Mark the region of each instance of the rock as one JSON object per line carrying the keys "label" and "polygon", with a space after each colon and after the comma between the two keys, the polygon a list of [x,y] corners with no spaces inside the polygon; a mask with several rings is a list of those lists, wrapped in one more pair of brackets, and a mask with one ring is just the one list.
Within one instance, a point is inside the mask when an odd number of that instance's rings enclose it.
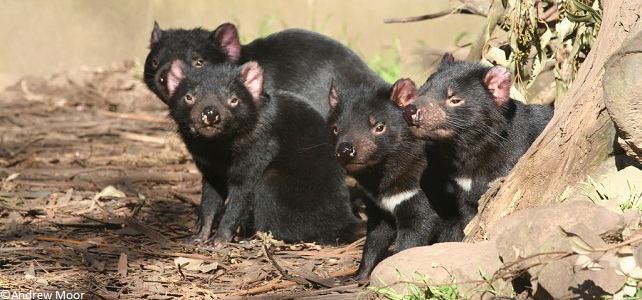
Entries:
{"label": "rock", "polygon": [[617,200],[613,199],[607,199],[605,200],[601,200],[594,203],[605,208],[617,214],[623,214],[623,211],[619,204]]}
{"label": "rock", "polygon": [[642,170],[632,166],[629,166],[617,172],[610,177],[606,186],[608,188],[610,199],[615,199],[619,205],[629,206],[633,208],[638,207],[642,204]]}
{"label": "rock", "polygon": [[431,285],[452,284],[454,279],[461,295],[473,299],[483,299],[492,298],[493,294],[485,291],[496,289],[503,290],[510,286],[504,281],[493,282],[494,288],[489,285],[482,276],[490,278],[501,265],[494,243],[484,242],[482,243],[440,243],[429,246],[410,248],[394,255],[379,263],[372,273],[370,281],[371,285],[381,288],[386,287],[402,294],[406,286],[399,281],[425,282]]}
{"label": "rock", "polygon": [[[642,207],[642,170],[633,166],[629,166],[621,170],[617,171],[616,166],[609,163],[611,171],[604,167],[602,172],[595,173],[593,179],[599,187],[588,186],[584,186],[575,193],[569,200],[585,200],[590,198],[595,199],[601,198],[596,189],[600,189],[600,193],[608,197],[608,200],[600,200],[595,203],[604,207],[618,214],[623,214],[625,221],[625,228],[622,234],[622,238],[626,240],[639,231],[640,216],[640,212],[637,208]],[[624,213],[622,207],[626,208]]]}
{"label": "rock", "polygon": [[642,212],[638,210],[631,210],[624,212],[623,216],[626,222],[626,226],[622,233],[622,239],[626,240],[632,237],[636,234],[640,232],[641,216]]}
{"label": "rock", "polygon": [[642,23],[640,23],[633,29],[638,33],[630,35],[622,45],[609,59],[605,64],[605,71],[603,80],[604,100],[607,109],[613,121],[618,129],[618,142],[629,156],[642,164],[642,118],[638,117],[642,114],[642,78],[639,74],[639,71],[642,67],[642,32],[640,30]]}
{"label": "rock", "polygon": [[[578,254],[558,259],[553,259],[545,262],[541,269],[534,268],[528,272],[534,274],[533,278],[555,299],[567,299],[582,295],[586,295],[597,298],[607,293],[616,293],[624,284],[627,278],[618,274],[610,262],[617,259],[610,253],[596,252],[587,254]],[[577,247],[575,239],[579,238],[594,249],[604,248],[608,245],[588,227],[584,224],[579,223],[570,228],[566,232],[574,234],[574,238],[570,238],[562,232],[553,235],[542,245],[542,249],[548,249],[552,252],[557,251],[563,251],[570,252]]]}
{"label": "rock", "polygon": [[[529,293],[531,297],[551,299],[598,298],[606,294],[613,294],[622,289],[627,278],[618,272],[623,259],[615,253],[621,249],[609,249],[609,245],[621,241],[624,229],[628,226],[633,230],[639,222],[639,213],[621,212],[614,201],[604,203],[607,207],[586,201],[571,201],[518,211],[498,221],[488,232],[489,241],[480,243],[444,243],[408,249],[385,260],[376,267],[371,277],[371,285],[380,288],[389,288],[399,294],[407,293],[407,282],[415,282],[417,286],[448,284],[456,283],[461,297],[479,299],[493,298],[489,290],[502,295]],[[519,277],[511,283],[499,280],[490,285],[486,279],[499,272],[503,278]]]}
{"label": "rock", "polygon": [[607,244],[604,240],[618,240],[627,223],[622,215],[588,201],[573,201],[522,210],[499,221],[491,228],[489,235],[495,241],[499,255],[503,263],[509,265],[516,274],[523,268],[527,268],[525,277],[537,293],[543,293],[554,299],[566,299],[583,295],[600,295],[617,292],[623,285],[626,278],[615,273],[617,258],[611,253],[593,250],[600,248],[605,249]]}
{"label": "rock", "polygon": [[571,227],[576,223],[591,224],[593,231],[600,236],[619,236],[626,225],[624,218],[606,208],[594,204],[590,201],[585,201],[570,201],[533,208],[521,210],[501,219],[493,226],[489,229],[488,236],[489,240],[495,240],[506,232],[515,230],[514,227],[526,228],[523,239],[533,239],[533,244],[538,245],[542,243],[537,240],[545,238],[558,229],[555,225],[566,228]]}

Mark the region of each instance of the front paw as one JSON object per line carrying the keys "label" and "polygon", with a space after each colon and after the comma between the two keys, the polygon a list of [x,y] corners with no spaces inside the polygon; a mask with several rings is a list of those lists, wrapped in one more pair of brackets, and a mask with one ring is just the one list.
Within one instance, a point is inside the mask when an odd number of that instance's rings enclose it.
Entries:
{"label": "front paw", "polygon": [[206,243],[212,245],[214,249],[222,249],[225,244],[231,242],[233,238],[233,234],[227,232],[219,231],[213,236],[213,237],[206,241]]}
{"label": "front paw", "polygon": [[374,269],[374,265],[367,263],[362,260],[356,273],[356,274],[351,277],[352,280],[359,282],[364,282],[369,280],[370,274],[373,270]]}
{"label": "front paw", "polygon": [[206,232],[202,230],[199,231],[199,232],[189,237],[185,238],[184,243],[190,245],[195,245],[205,243],[207,242],[211,232]]}
{"label": "front paw", "polygon": [[369,280],[369,272],[365,271],[361,271],[359,272],[350,278],[354,281],[361,282],[365,282]]}

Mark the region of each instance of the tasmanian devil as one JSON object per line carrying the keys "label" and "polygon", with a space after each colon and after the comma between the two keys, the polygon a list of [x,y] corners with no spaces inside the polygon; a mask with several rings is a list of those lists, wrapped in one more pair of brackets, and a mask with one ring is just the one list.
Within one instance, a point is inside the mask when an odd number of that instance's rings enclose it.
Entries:
{"label": "tasmanian devil", "polygon": [[178,131],[202,175],[202,194],[199,230],[192,240],[205,241],[210,237],[216,213],[224,211],[216,233],[211,241],[216,248],[232,239],[241,220],[248,215],[253,219],[255,230],[271,231],[275,238],[291,242],[307,241],[329,244],[354,240],[359,221],[352,213],[345,181],[345,172],[334,157],[323,116],[294,93],[286,92],[264,93],[262,68],[255,62],[249,62],[241,66],[226,64],[212,65],[194,68],[176,59],[168,68],[167,83],[169,113],[178,126]]}
{"label": "tasmanian devil", "polygon": [[400,79],[392,86],[386,83],[367,85],[341,89],[332,86],[329,93],[330,112],[327,121],[332,132],[335,154],[350,176],[356,179],[359,185],[369,197],[365,198],[367,219],[367,237],[356,279],[366,279],[378,262],[384,258],[390,245],[396,239],[395,253],[416,246],[432,244],[439,241],[452,240],[451,234],[448,230],[422,190],[420,181],[426,169],[427,159],[424,148],[425,142],[414,137],[403,118],[401,107],[416,96],[417,91],[413,82],[408,79]]}
{"label": "tasmanian devil", "polygon": [[450,162],[452,172],[449,176],[455,188],[455,194],[459,200],[462,226],[466,225],[477,213],[479,199],[493,181],[508,174],[517,161],[526,151],[551,119],[553,112],[551,106],[539,105],[525,105],[509,97],[511,77],[507,69],[501,66],[488,67],[479,63],[455,61],[452,55],[447,53],[441,60],[437,71],[433,73],[418,91],[419,95],[411,104],[405,106],[403,114],[408,123],[413,134],[422,139],[433,141],[440,151]]}
{"label": "tasmanian devil", "polygon": [[169,95],[166,86],[167,74],[171,61],[179,59],[199,68],[207,64],[219,64],[224,63],[240,65],[250,61],[257,61],[263,69],[264,89],[268,92],[275,90],[285,90],[295,92],[323,113],[327,112],[327,88],[333,80],[347,86],[381,80],[353,51],[336,41],[320,34],[300,29],[288,29],[256,40],[246,45],[241,45],[235,25],[228,23],[222,24],[212,32],[199,28],[189,30],[179,29],[162,30],[155,22],[150,41],[150,50],[145,63],[144,80],[149,89],[155,93],[161,100],[168,101]]}

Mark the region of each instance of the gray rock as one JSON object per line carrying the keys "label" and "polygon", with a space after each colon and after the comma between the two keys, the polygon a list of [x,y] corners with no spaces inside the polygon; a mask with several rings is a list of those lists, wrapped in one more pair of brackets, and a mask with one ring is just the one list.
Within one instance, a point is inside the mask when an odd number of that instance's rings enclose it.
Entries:
{"label": "gray rock", "polygon": [[394,255],[379,263],[372,273],[370,281],[371,285],[381,288],[386,287],[402,294],[407,286],[400,281],[408,281],[417,282],[421,286],[425,282],[431,285],[452,284],[454,279],[461,295],[469,299],[490,299],[494,295],[488,291],[495,289],[503,292],[509,285],[505,282],[500,280],[493,283],[493,288],[485,281],[484,277],[491,278],[501,265],[497,253],[495,245],[489,242],[482,243],[440,243],[429,246],[410,248]]}
{"label": "gray rock", "polygon": [[625,277],[618,275],[615,271],[613,262],[617,261],[612,253],[592,252],[597,248],[604,248],[608,245],[603,239],[612,240],[620,238],[626,222],[623,216],[603,207],[588,201],[573,201],[524,210],[511,215],[500,221],[491,229],[489,235],[494,236],[500,258],[516,272],[522,268],[526,269],[531,286],[542,289],[554,299],[565,299],[582,295],[600,295],[617,292],[624,285]]}
{"label": "gray rock", "polygon": [[635,235],[640,232],[641,224],[641,216],[642,212],[638,210],[631,210],[624,212],[623,216],[627,224],[625,228],[622,233],[622,239],[627,240]]}
{"label": "gray rock", "polygon": [[518,284],[513,292],[511,284],[502,280],[493,281],[493,286],[489,285],[487,279],[499,274],[506,279],[522,274],[523,286],[532,286],[534,297],[561,299],[589,297],[598,297],[608,293],[613,294],[621,289],[627,278],[617,273],[620,261],[616,254],[617,249],[606,250],[609,244],[620,240],[625,227],[639,223],[639,214],[622,213],[614,200],[602,206],[588,201],[571,201],[518,211],[498,221],[488,232],[489,241],[481,243],[444,243],[408,249],[385,260],[376,267],[371,277],[371,286],[391,289],[400,294],[407,293],[407,282],[413,282],[418,286],[448,284],[456,283],[462,297],[477,299],[485,299],[495,297],[490,291],[497,292],[500,297],[523,292]]}
{"label": "gray rock", "polygon": [[607,182],[606,187],[609,191],[609,195],[611,199],[615,199],[621,206],[627,202],[633,207],[639,207],[642,203],[642,170],[632,166],[623,169],[612,175]]}
{"label": "gray rock", "polygon": [[642,67],[642,32],[639,31],[642,24],[638,23],[634,31],[638,31],[637,34],[630,34],[630,36],[605,64],[605,71],[603,80],[604,100],[607,109],[614,123],[619,130],[618,135],[618,142],[629,156],[642,164],[642,118],[639,117],[642,115],[642,78],[639,74]]}
{"label": "gray rock", "polygon": [[[619,275],[611,262],[617,260],[612,253],[595,252],[587,254],[578,254],[560,258],[556,258],[544,260],[541,269],[535,268],[529,270],[535,280],[555,299],[567,299],[583,295],[598,298],[606,293],[614,293],[621,289],[627,277]],[[579,223],[570,228],[566,228],[567,232],[574,234],[576,239],[580,238],[594,249],[604,248],[608,245],[586,225]],[[551,251],[570,252],[578,246],[573,246],[574,240],[560,230],[559,234],[554,234],[542,245],[542,249],[550,249]]]}
{"label": "gray rock", "polygon": [[[518,211],[500,220],[489,229],[488,238],[492,241],[497,239],[507,232],[512,231],[511,236],[505,236],[504,239],[512,240],[516,238],[520,235],[520,240],[534,240],[528,244],[541,245],[541,240],[549,236],[555,231],[560,230],[555,225],[568,228],[578,223],[591,224],[593,231],[600,236],[619,236],[626,225],[624,218],[620,215],[587,200],[585,201],[571,201]],[[524,249],[531,251],[535,249]]]}

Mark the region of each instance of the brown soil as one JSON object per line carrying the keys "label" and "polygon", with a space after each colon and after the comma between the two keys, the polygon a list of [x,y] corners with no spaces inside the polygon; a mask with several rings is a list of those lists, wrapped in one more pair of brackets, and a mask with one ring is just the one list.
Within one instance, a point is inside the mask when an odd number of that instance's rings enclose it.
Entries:
{"label": "brown soil", "polygon": [[[338,281],[339,277],[352,274],[358,265],[362,243],[332,247],[304,244],[290,245],[259,236],[234,242],[218,251],[204,246],[187,246],[182,241],[195,229],[200,191],[200,176],[166,115],[166,107],[144,87],[131,64],[103,69],[85,69],[47,76],[24,78],[0,91],[0,228],[0,287],[13,291],[51,291],[84,292],[84,299],[229,299],[244,298],[277,299],[355,299],[364,287],[350,280]],[[109,185],[124,193],[124,197],[108,190]]]}

